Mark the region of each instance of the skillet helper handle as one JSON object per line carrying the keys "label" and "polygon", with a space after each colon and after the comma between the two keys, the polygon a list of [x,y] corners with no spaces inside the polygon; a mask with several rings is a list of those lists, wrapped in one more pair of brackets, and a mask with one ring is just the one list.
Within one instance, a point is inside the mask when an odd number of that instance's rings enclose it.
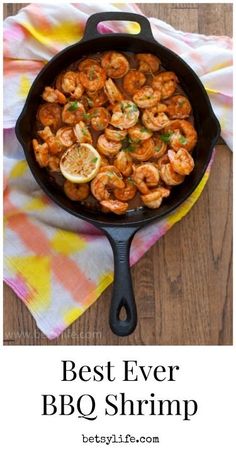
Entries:
{"label": "skillet helper handle", "polygon": [[[83,41],[90,40],[96,38],[101,37],[101,35],[97,29],[97,25],[101,22],[106,21],[128,21],[137,22],[141,27],[140,31],[136,36],[142,39],[148,40],[155,41],[152,32],[150,23],[148,19],[144,16],[138,14],[127,12],[100,12],[102,13],[97,13],[90,16],[87,21],[85,28],[84,34]],[[106,36],[112,35],[110,34],[106,34]]]}
{"label": "skillet helper handle", "polygon": [[[127,228],[105,228],[106,233],[112,247],[114,255],[114,279],[109,319],[110,327],[113,333],[119,336],[128,336],[135,330],[137,323],[137,313],[135,299],[133,290],[131,273],[129,259],[131,242],[135,233],[138,229],[126,227]],[[125,319],[119,319],[122,307],[125,311]]]}

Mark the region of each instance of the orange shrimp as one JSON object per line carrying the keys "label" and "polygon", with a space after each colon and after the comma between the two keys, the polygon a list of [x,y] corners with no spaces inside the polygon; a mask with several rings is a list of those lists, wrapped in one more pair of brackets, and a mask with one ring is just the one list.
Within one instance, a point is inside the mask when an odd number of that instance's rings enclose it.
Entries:
{"label": "orange shrimp", "polygon": [[55,129],[56,129],[60,126],[61,122],[61,108],[58,104],[54,103],[46,103],[38,107],[37,117],[40,122],[43,126],[50,126]]}
{"label": "orange shrimp", "polygon": [[89,112],[90,117],[92,126],[95,131],[101,131],[105,129],[108,125],[110,120],[110,115],[107,109],[103,107],[99,107],[97,108],[92,108]]}
{"label": "orange shrimp", "polygon": [[101,201],[100,203],[102,206],[103,207],[109,211],[110,211],[118,215],[121,215],[125,213],[128,209],[128,203],[119,201],[117,200],[103,200],[105,201]]}
{"label": "orange shrimp", "polygon": [[79,184],[74,183],[70,181],[66,180],[64,184],[64,191],[68,198],[72,200],[73,201],[82,201],[86,199],[87,199],[88,196],[90,191],[89,186],[87,183]]}
{"label": "orange shrimp", "polygon": [[130,154],[122,150],[116,155],[114,162],[114,164],[117,168],[124,176],[128,177],[133,173],[133,169],[132,164],[133,162],[131,157]]}
{"label": "orange shrimp", "polygon": [[97,143],[97,147],[98,151],[108,157],[111,156],[115,155],[118,153],[122,146],[121,142],[116,141],[109,141],[104,134],[103,134],[99,136]]}
{"label": "orange shrimp", "polygon": [[118,79],[124,76],[129,70],[129,63],[126,57],[122,54],[118,52],[113,51],[109,51],[104,54],[103,54],[101,62],[102,67],[106,70],[107,75],[111,78],[116,79]]}
{"label": "orange shrimp", "polygon": [[130,70],[125,76],[123,80],[123,87],[126,92],[131,95],[134,95],[136,91],[140,89],[145,83],[146,82],[146,78],[144,74],[140,71],[136,70]]}
{"label": "orange shrimp", "polygon": [[137,105],[139,107],[144,109],[149,108],[155,107],[160,100],[161,98],[161,92],[156,90],[153,90],[153,88],[148,86],[146,86],[136,91],[134,97],[133,95],[133,100]]}
{"label": "orange shrimp", "polygon": [[171,122],[170,121],[167,115],[163,112],[159,113],[158,107],[154,107],[150,109],[145,109],[145,110],[142,117],[143,124],[149,129],[153,131],[158,131],[169,124]]}
{"label": "orange shrimp", "polygon": [[36,139],[33,139],[32,142],[34,152],[36,160],[38,163],[40,167],[45,167],[48,165],[49,157],[49,153],[48,146],[46,143],[40,144],[39,143]]}
{"label": "orange shrimp", "polygon": [[177,151],[183,146],[188,152],[192,150],[195,146],[197,141],[197,133],[194,127],[189,121],[185,120],[172,120],[164,129],[165,134],[169,135],[169,141],[171,148]]}
{"label": "orange shrimp", "polygon": [[158,71],[161,62],[160,62],[159,58],[152,54],[148,53],[138,53],[137,56],[136,56],[139,63],[139,71],[143,71],[145,73],[154,73]]}
{"label": "orange shrimp", "polygon": [[137,190],[137,188],[133,179],[129,178],[128,177],[125,181],[125,187],[121,189],[117,188],[113,190],[114,195],[117,200],[124,202],[131,200],[135,197]]}
{"label": "orange shrimp", "polygon": [[176,153],[172,150],[168,150],[168,156],[173,169],[177,173],[181,175],[189,175],[192,171],[194,167],[194,161],[192,157],[189,153],[185,148],[180,148]]}
{"label": "orange shrimp", "polygon": [[84,119],[85,111],[83,104],[77,101],[71,101],[73,102],[68,102],[64,107],[62,113],[62,119],[64,123],[73,125]]}
{"label": "orange shrimp", "polygon": [[168,185],[173,186],[181,184],[184,180],[184,176],[179,174],[175,172],[171,164],[169,163],[165,164],[163,164],[160,169],[160,175],[162,180]]}
{"label": "orange shrimp", "polygon": [[116,172],[106,171],[104,172],[99,172],[96,176],[91,182],[91,191],[94,197],[99,201],[109,200],[110,196],[109,188],[110,189],[119,188],[123,189],[125,185],[122,179],[118,176]]}
{"label": "orange shrimp", "polygon": [[64,94],[58,90],[48,86],[44,89],[42,96],[42,98],[46,101],[50,103],[54,103],[65,104],[67,100]]}
{"label": "orange shrimp", "polygon": [[170,194],[170,190],[166,188],[160,187],[157,188],[151,191],[147,194],[141,196],[141,198],[144,204],[148,207],[152,209],[156,209],[159,208],[162,203],[163,199],[163,197],[168,197]]}
{"label": "orange shrimp", "polygon": [[167,113],[170,119],[183,119],[188,117],[191,113],[191,105],[186,97],[181,95],[176,95],[166,100],[165,104],[167,105]]}
{"label": "orange shrimp", "polygon": [[57,131],[56,136],[65,147],[69,147],[73,145],[76,141],[75,135],[72,127],[62,127]]}
{"label": "orange shrimp", "polygon": [[153,79],[152,84],[153,89],[161,92],[161,99],[165,99],[168,98],[173,95],[176,89],[177,85],[178,79],[175,73],[170,71],[163,71],[155,76]]}
{"label": "orange shrimp", "polygon": [[154,187],[158,185],[159,181],[159,172],[158,170],[153,163],[146,163],[144,164],[139,166],[135,168],[134,173],[132,177],[137,187],[142,194],[148,194],[150,190],[150,187]]}
{"label": "orange shrimp", "polygon": [[75,125],[73,130],[74,132],[74,134],[79,143],[88,143],[92,144],[92,137],[90,132],[88,128],[84,122],[81,121]]}
{"label": "orange shrimp", "polygon": [[141,161],[146,161],[153,157],[154,151],[154,142],[151,137],[148,139],[143,141],[139,144],[131,144],[132,147],[130,151],[130,156],[135,159]]}
{"label": "orange shrimp", "polygon": [[85,88],[85,89],[90,91],[95,92],[104,87],[104,85],[106,78],[106,73],[104,69],[99,65],[95,63],[88,66],[84,67],[82,71],[79,74],[80,81]]}

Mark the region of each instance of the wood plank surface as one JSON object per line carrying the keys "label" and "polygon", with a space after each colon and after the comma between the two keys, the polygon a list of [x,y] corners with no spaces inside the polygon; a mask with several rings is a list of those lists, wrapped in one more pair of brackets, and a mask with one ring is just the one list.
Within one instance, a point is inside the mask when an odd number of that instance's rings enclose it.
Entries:
{"label": "wood plank surface", "polygon": [[[86,313],[70,327],[56,340],[50,341],[38,330],[32,317],[27,309],[8,286],[4,285],[4,344],[9,345],[150,345],[232,345],[232,153],[221,139],[218,146],[209,181],[201,197],[188,215],[152,247],[132,270],[133,279],[139,317],[139,321],[136,331],[128,338],[119,338],[112,334],[108,326],[108,317],[111,294],[111,287],[88,309]],[[232,4],[197,4],[171,3],[173,4],[138,4],[148,17],[156,17],[184,31],[232,36]],[[4,17],[15,14],[22,7],[28,4],[4,4]]]}

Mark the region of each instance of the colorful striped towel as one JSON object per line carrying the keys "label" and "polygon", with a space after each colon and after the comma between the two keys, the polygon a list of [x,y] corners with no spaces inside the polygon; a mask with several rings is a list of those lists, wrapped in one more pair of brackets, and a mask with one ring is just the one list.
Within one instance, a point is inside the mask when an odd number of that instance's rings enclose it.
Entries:
{"label": "colorful striped towel", "polygon": [[[4,202],[5,216],[5,241],[4,280],[27,305],[42,332],[50,339],[57,337],[90,306],[113,280],[113,260],[111,248],[106,238],[93,226],[66,213],[46,197],[32,177],[14,133],[15,122],[22,108],[30,86],[38,72],[53,55],[63,48],[81,39],[85,22],[90,14],[101,11],[103,7],[97,4],[32,4],[22,9],[16,16],[7,18],[4,23],[4,69],[5,73],[4,88],[5,99],[4,106],[4,158],[5,180]],[[159,20],[150,18],[153,34],[158,41],[181,55],[199,75],[209,94],[215,112],[221,123],[223,137],[230,147],[232,143],[232,40],[227,37],[209,37],[177,31],[167,24]],[[210,165],[203,179],[191,197],[177,210],[165,219],[141,230],[134,238],[131,253],[131,264],[135,263],[152,245],[189,211],[200,195],[208,179],[210,169]],[[106,5],[106,10],[117,11],[121,10],[142,13],[136,5],[132,4]],[[125,23],[119,23],[115,30],[133,32],[137,30],[135,26]],[[113,25],[100,24],[100,33],[113,29]]]}

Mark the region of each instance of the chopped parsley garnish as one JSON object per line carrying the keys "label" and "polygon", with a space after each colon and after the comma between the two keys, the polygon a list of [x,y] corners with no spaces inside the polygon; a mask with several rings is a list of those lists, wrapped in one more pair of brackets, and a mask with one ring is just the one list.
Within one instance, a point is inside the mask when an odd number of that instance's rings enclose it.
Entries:
{"label": "chopped parsley garnish", "polygon": [[183,145],[187,144],[188,141],[187,138],[182,135],[180,135],[179,138],[179,142]]}
{"label": "chopped parsley garnish", "polygon": [[183,107],[184,103],[185,105],[185,100],[182,100],[178,102],[178,105],[180,108]]}
{"label": "chopped parsley garnish", "polygon": [[98,109],[94,109],[91,114],[89,114],[91,118],[93,118],[99,115],[100,111]]}
{"label": "chopped parsley garnish", "polygon": [[164,142],[166,143],[169,142],[171,137],[173,133],[164,133],[160,135],[160,139]]}
{"label": "chopped parsley garnish", "polygon": [[71,102],[70,106],[66,109],[69,111],[74,111],[78,109],[78,102],[76,101],[72,102]]}
{"label": "chopped parsley garnish", "polygon": [[98,159],[97,157],[96,157],[92,159],[92,163],[96,163]]}
{"label": "chopped parsley garnish", "polygon": [[89,106],[89,107],[93,107],[94,105],[94,103],[90,98],[86,97],[87,102]]}
{"label": "chopped parsley garnish", "polygon": [[122,142],[122,150],[125,152],[132,152],[136,150],[137,145],[140,141],[139,140],[133,141],[131,139],[126,137]]}
{"label": "chopped parsley garnish", "polygon": [[111,171],[107,171],[106,174],[109,178],[111,178],[117,175],[116,173]]}
{"label": "chopped parsley garnish", "polygon": [[83,113],[83,116],[84,120],[90,120],[91,116],[91,114],[87,113]]}
{"label": "chopped parsley garnish", "polygon": [[136,149],[136,144],[134,143],[132,143],[129,145],[124,149],[122,150],[125,152],[134,152]]}
{"label": "chopped parsley garnish", "polygon": [[154,148],[155,152],[159,152],[161,148],[161,146],[155,146]]}
{"label": "chopped parsley garnish", "polygon": [[138,111],[138,107],[134,104],[133,103],[130,107],[132,111],[133,112],[137,112]]}
{"label": "chopped parsley garnish", "polygon": [[93,68],[92,68],[89,70],[88,77],[90,81],[94,80],[95,72]]}
{"label": "chopped parsley garnish", "polygon": [[128,177],[127,180],[128,182],[134,185],[135,185],[135,181],[130,177]]}

